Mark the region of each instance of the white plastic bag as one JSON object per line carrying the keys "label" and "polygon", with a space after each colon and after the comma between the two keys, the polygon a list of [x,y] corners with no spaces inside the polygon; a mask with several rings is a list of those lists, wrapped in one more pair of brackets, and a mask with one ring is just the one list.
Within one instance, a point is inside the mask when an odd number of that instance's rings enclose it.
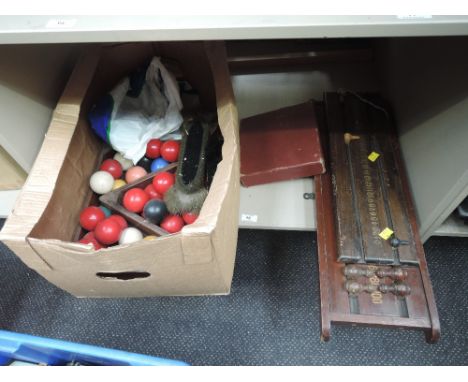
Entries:
{"label": "white plastic bag", "polygon": [[[121,153],[124,157],[136,163],[145,155],[147,141],[153,138],[172,139],[180,139],[181,135],[177,132],[183,121],[180,111],[183,107],[178,88],[177,82],[173,75],[164,67],[159,58],[155,56],[146,70],[145,80],[140,92],[136,97],[128,94],[131,87],[129,77],[124,78],[107,96],[107,104],[111,107],[97,107],[90,113],[90,119],[93,129],[117,151]],[[107,119],[104,114],[108,113]]]}

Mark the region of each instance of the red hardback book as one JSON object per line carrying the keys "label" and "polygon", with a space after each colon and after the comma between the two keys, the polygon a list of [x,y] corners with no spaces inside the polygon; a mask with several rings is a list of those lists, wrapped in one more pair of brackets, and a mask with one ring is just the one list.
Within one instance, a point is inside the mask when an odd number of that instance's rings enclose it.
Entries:
{"label": "red hardback book", "polygon": [[280,181],[317,175],[325,172],[324,160],[320,143],[318,127],[315,114],[315,109],[313,101],[250,117],[242,120],[240,130],[241,160],[241,184],[246,187]]}

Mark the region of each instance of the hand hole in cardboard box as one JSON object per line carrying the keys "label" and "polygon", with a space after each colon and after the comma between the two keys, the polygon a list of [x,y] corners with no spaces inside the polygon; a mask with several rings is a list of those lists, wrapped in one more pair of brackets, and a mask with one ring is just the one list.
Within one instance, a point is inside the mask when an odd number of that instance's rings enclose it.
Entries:
{"label": "hand hole in cardboard box", "polygon": [[125,280],[143,279],[147,278],[151,276],[151,274],[147,272],[134,271],[130,271],[128,272],[100,272],[96,273],[96,276],[102,279],[107,280],[120,280],[127,281]]}

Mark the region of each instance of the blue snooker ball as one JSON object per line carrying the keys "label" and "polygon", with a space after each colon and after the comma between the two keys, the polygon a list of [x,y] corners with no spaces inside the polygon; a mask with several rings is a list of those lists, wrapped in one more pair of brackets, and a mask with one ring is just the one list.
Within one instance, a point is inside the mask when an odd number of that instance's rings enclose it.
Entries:
{"label": "blue snooker ball", "polygon": [[169,162],[160,157],[161,158],[156,158],[151,164],[151,172],[154,172],[159,170],[169,165]]}

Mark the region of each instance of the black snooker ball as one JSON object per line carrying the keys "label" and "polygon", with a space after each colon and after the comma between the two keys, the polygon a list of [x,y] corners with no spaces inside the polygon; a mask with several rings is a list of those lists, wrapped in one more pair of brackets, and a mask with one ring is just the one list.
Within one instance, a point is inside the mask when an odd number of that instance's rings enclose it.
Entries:
{"label": "black snooker ball", "polygon": [[151,172],[151,165],[153,161],[154,160],[149,158],[145,156],[136,164],[139,166],[143,168],[149,173]]}
{"label": "black snooker ball", "polygon": [[168,213],[166,205],[163,200],[156,199],[152,199],[145,204],[143,211],[143,217],[147,220],[154,224],[159,225],[164,218]]}

